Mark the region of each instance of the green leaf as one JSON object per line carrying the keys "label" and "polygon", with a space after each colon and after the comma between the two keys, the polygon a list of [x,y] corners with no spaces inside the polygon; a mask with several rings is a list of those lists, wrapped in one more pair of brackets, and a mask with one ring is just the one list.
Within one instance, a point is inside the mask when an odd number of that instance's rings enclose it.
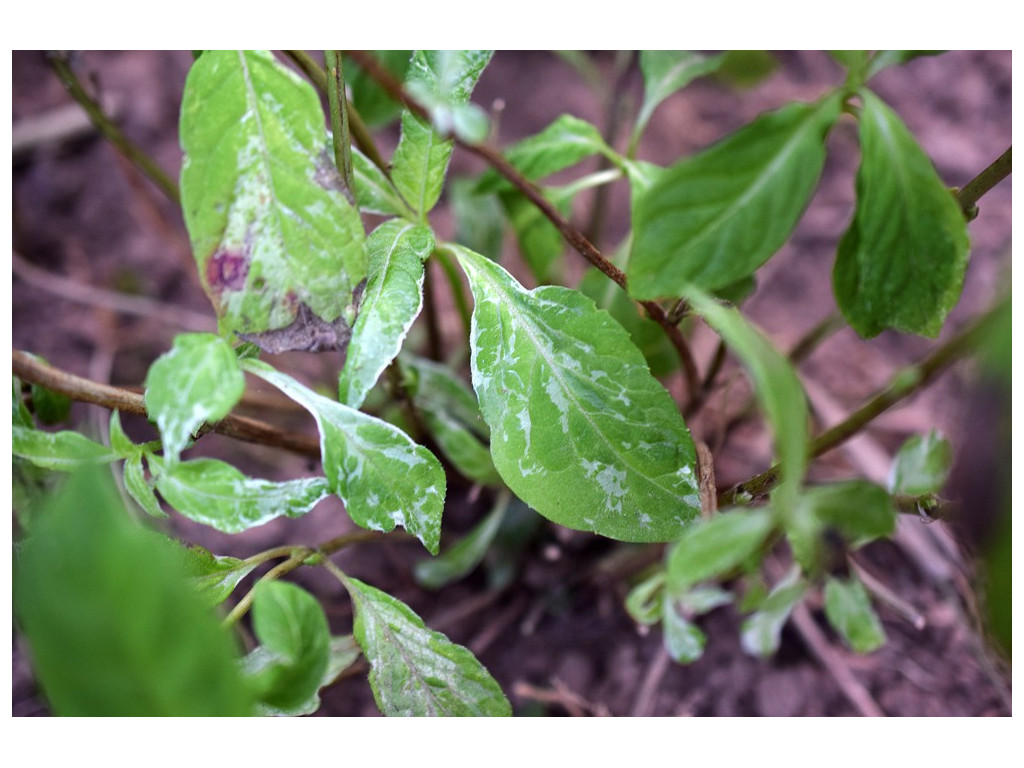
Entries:
{"label": "green leaf", "polygon": [[328,665],[331,639],[326,617],[316,598],[296,585],[280,581],[261,581],[256,587],[252,609],[254,632],[261,645],[244,659],[243,668],[258,692],[260,708],[284,712],[303,706],[320,688]]}
{"label": "green leaf", "polygon": [[672,547],[667,557],[668,593],[674,597],[681,595],[691,587],[699,582],[724,574],[740,565],[764,543],[773,528],[773,517],[765,510],[732,510],[701,521],[690,527]]}
{"label": "green leaf", "polygon": [[633,200],[634,239],[628,275],[631,295],[641,300],[679,296],[689,283],[708,290],[722,288],[753,273],[786,242],[810,200],[825,162],[825,137],[840,114],[841,97],[836,93],[812,104],[792,104],[761,117],[700,154],[677,163],[658,177],[646,192]]}
{"label": "green leaf", "polygon": [[193,64],[186,81],[181,114],[181,141],[185,154],[181,180],[183,209],[202,283],[217,311],[222,333],[236,332],[272,354],[292,349],[311,350],[344,349],[355,317],[356,295],[367,270],[360,214],[347,200],[333,161],[319,98],[312,86],[264,51],[207,51]]}
{"label": "green leaf", "polygon": [[625,608],[634,621],[641,625],[650,626],[661,621],[664,611],[664,591],[666,576],[664,571],[658,570],[635,586],[628,593],[625,600]]}
{"label": "green leaf", "polygon": [[947,480],[953,461],[952,445],[936,430],[931,430],[928,434],[911,437],[903,444],[895,457],[888,484],[891,493],[917,496],[941,491]]}
{"label": "green leaf", "polygon": [[355,147],[351,147],[356,200],[362,212],[405,217],[412,213],[407,205],[385,174]]}
{"label": "green leaf", "polygon": [[141,453],[126,457],[123,469],[123,480],[125,488],[134,501],[148,514],[155,517],[168,517],[161,507],[150,483],[145,478]]}
{"label": "green leaf", "polygon": [[505,229],[505,215],[497,196],[488,194],[478,194],[474,191],[476,182],[467,178],[459,178],[451,181],[447,187],[448,200],[455,222],[455,231],[454,240],[475,251],[488,256],[497,261],[501,259]]}
{"label": "green leaf", "polygon": [[[336,681],[342,672],[353,664],[362,655],[352,635],[331,636],[330,641],[328,663],[319,685],[320,690]],[[313,714],[320,708],[321,703],[318,691],[316,691],[304,702],[286,709],[272,706],[264,702],[259,703],[260,713],[267,716],[301,716]],[[255,663],[260,663],[260,657],[265,656],[265,650],[259,646],[249,655],[255,658]]]}
{"label": "green leaf", "polygon": [[22,382],[16,377],[12,376],[12,425],[32,429],[36,426],[35,425],[32,414],[27,407],[22,396]]}
{"label": "green leaf", "polygon": [[414,442],[402,431],[387,423],[315,393],[288,376],[259,361],[245,361],[245,369],[269,382],[312,413],[317,422],[321,437],[321,455],[330,490],[344,501],[349,516],[361,527],[388,532],[399,524],[419,539],[432,554],[438,553],[441,520],[446,484],[443,468],[430,451]]}
{"label": "green leaf", "polygon": [[474,395],[451,369],[428,360],[404,354],[401,358],[407,388],[426,427],[443,454],[462,475],[481,484],[496,485],[502,482],[494,467],[487,443],[489,432]]}
{"label": "green leaf", "polygon": [[[519,251],[537,282],[543,284],[559,281],[560,258],[565,248],[563,236],[550,220],[530,201],[518,191],[499,192],[500,202],[516,235]],[[556,188],[543,190],[544,195],[563,216],[567,215],[571,206],[572,194]]]}
{"label": "green leaf", "polygon": [[198,545],[191,544],[183,547],[193,587],[213,606],[221,604],[233,591],[242,580],[257,567],[258,563],[251,563],[232,557],[215,555]]}
{"label": "green leaf", "polygon": [[690,51],[646,50],[640,52],[640,66],[644,81],[644,99],[639,112],[633,133],[636,138],[641,135],[657,107],[670,95],[683,88],[695,79],[715,71],[725,60],[725,54],[709,56]]}
{"label": "green leaf", "polygon": [[[613,159],[617,156],[604,140],[597,128],[584,120],[568,114],[562,114],[540,132],[516,143],[504,152],[505,157],[525,178],[536,181],[570,167],[591,156],[600,155]],[[490,169],[481,176],[476,188],[479,194],[513,189],[512,184],[494,170]]]}
{"label": "green leaf", "polygon": [[690,287],[683,293],[691,305],[723,339],[729,347],[743,362],[752,380],[757,397],[766,413],[774,431],[776,453],[782,464],[783,481],[773,494],[773,501],[784,511],[795,507],[797,493],[804,474],[808,458],[807,438],[808,430],[808,417],[806,401],[800,382],[788,360],[734,308],[728,308],[718,303],[699,290]]}
{"label": "green leaf", "polygon": [[931,161],[896,114],[869,90],[861,90],[860,139],[863,154],[856,181],[857,199],[853,221],[840,242],[832,279],[837,302],[848,322],[863,338],[872,337],[889,328],[936,338],[948,313],[959,301],[969,254],[969,239],[966,220],[954,195],[939,177]]}
{"label": "green leaf", "polygon": [[793,610],[807,592],[807,583],[800,578],[799,568],[794,568],[789,575],[776,585],[754,613],[746,618],[741,627],[741,644],[745,652],[754,656],[768,657],[779,649],[782,629]]}
{"label": "green leaf", "polygon": [[725,59],[719,67],[716,73],[721,79],[739,88],[750,88],[763,81],[778,68],[779,62],[771,52],[761,50],[731,50],[726,52]]}
{"label": "green leaf", "polygon": [[487,516],[481,521],[466,535],[435,558],[422,560],[415,564],[414,573],[417,583],[429,589],[438,589],[465,576],[473,570],[482,562],[502,523],[511,498],[509,491],[503,491]]}
{"label": "green leaf", "polygon": [[673,660],[681,664],[687,664],[697,661],[703,654],[706,642],[706,636],[698,627],[682,616],[671,597],[666,593],[664,599],[662,620],[663,624],[663,641],[665,649]]}
{"label": "green leaf", "polygon": [[12,451],[14,455],[27,460],[38,467],[65,472],[71,471],[87,465],[110,463],[120,458],[117,453],[75,431],[68,430],[52,433],[12,424]]}
{"label": "green leaf", "polygon": [[213,423],[227,415],[244,394],[245,382],[235,353],[224,339],[205,333],[189,333],[176,336],[171,350],[158,358],[150,367],[146,380],[145,403],[150,419],[155,421],[161,434],[165,459],[171,463],[176,462],[196,430],[207,422]]}
{"label": "green leaf", "polygon": [[57,495],[50,499],[30,537],[20,546],[14,565],[14,606],[18,625],[30,641],[34,671],[55,714],[66,716],[235,716],[251,714],[252,698],[237,669],[237,652],[232,638],[206,603],[188,583],[187,569],[177,545],[132,523],[105,473],[94,469],[74,475]]}
{"label": "green leaf", "polygon": [[370,256],[369,278],[339,381],[339,401],[354,408],[360,407],[369,391],[383,372],[400,351],[410,327],[420,311],[423,297],[424,263],[434,248],[434,237],[429,227],[392,219],[379,226],[367,239],[367,250]]}
{"label": "green leaf", "polygon": [[837,531],[850,541],[861,544],[874,539],[889,536],[895,531],[897,512],[888,493],[882,488],[868,481],[854,480],[807,488],[800,503],[807,506],[813,515],[824,525]]}
{"label": "green leaf", "polygon": [[845,580],[829,577],[824,587],[825,612],[830,624],[834,627],[849,647],[858,653],[868,653],[875,650],[884,644],[886,640],[884,630],[871,605],[867,592],[859,580],[853,579]]}
{"label": "green leaf", "polygon": [[125,433],[121,424],[120,415],[118,410],[112,411],[109,423],[109,440],[111,449],[120,455],[125,457],[141,455],[144,450],[141,446],[137,446]]}
{"label": "green leaf", "polygon": [[237,533],[266,523],[280,516],[298,517],[310,511],[316,504],[330,493],[329,484],[325,478],[307,478],[278,482],[248,477],[231,465],[216,459],[204,458],[173,464],[151,457],[151,467],[157,467],[155,480],[158,491],[173,508],[186,517],[226,533]]}
{"label": "green leaf", "polygon": [[35,415],[42,424],[53,425],[66,421],[70,413],[71,401],[67,396],[50,390],[40,385],[34,384],[31,387],[31,394]]}
{"label": "green leaf", "polygon": [[672,398],[650,374],[643,356],[620,325],[581,293],[553,285],[527,291],[502,267],[464,248],[451,245],[469,279],[475,301],[471,339],[473,382],[485,421],[491,429],[491,453],[498,472],[515,494],[545,517],[561,525],[627,541],[666,541],[676,538],[700,512],[700,502],[695,478],[696,448]]}
{"label": "green leaf", "polygon": [[[344,63],[346,84],[351,92],[351,101],[368,127],[373,128],[381,127],[398,117],[403,106],[398,102],[354,61],[346,58]],[[377,61],[400,82],[404,80],[413,51],[409,50],[384,50],[372,52]]]}
{"label": "green leaf", "polygon": [[511,716],[511,706],[496,682],[469,650],[448,640],[443,634],[430,630],[408,606],[390,595],[352,578],[346,578],[343,582],[351,597],[355,611],[354,635],[371,667],[369,679],[378,706],[386,716]]}
{"label": "green leaf", "polygon": [[903,64],[920,57],[932,56],[939,55],[945,52],[941,50],[903,51],[887,50],[889,51],[877,51],[871,60],[868,70],[868,77],[871,77],[883,69],[890,66]]}
{"label": "green leaf", "polygon": [[[419,216],[425,217],[439,199],[454,143],[439,136],[432,125],[407,110],[402,113],[402,134],[393,158],[392,178],[398,190]],[[435,122],[448,122],[440,127],[443,133],[452,128],[451,108],[467,103],[473,88],[491,57],[492,51],[417,51],[413,56],[406,77],[406,87],[432,112]]]}

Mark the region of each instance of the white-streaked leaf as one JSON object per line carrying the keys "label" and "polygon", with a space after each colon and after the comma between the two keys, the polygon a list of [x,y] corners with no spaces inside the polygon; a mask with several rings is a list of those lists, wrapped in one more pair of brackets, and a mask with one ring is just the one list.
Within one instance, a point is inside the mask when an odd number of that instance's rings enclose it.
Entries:
{"label": "white-streaked leaf", "polygon": [[74,431],[47,432],[14,424],[12,428],[12,451],[14,455],[29,461],[34,465],[48,469],[65,472],[74,470],[86,465],[109,463],[120,458],[118,453]]}
{"label": "white-streaked leaf", "polygon": [[451,246],[469,279],[475,301],[471,339],[473,382],[484,418],[491,430],[491,451],[497,471],[517,495],[544,516],[560,524],[626,541],[665,541],[675,539],[699,513],[700,504],[695,475],[695,449],[689,433],[671,397],[651,375],[641,352],[634,346],[625,330],[580,292],[550,285],[527,292],[508,272],[486,258],[458,246]]}
{"label": "white-streaked leaf", "polygon": [[266,523],[280,516],[297,517],[309,512],[316,504],[331,492],[326,478],[307,478],[278,482],[248,477],[231,465],[216,459],[204,458],[172,464],[151,457],[151,467],[155,468],[156,487],[165,500],[182,515],[226,533],[237,533]]}
{"label": "white-streaked leaf", "polygon": [[191,333],[177,335],[170,351],[160,356],[150,367],[146,380],[145,403],[150,419],[156,422],[161,434],[164,456],[171,463],[175,462],[195,431],[206,422],[214,422],[227,415],[244,394],[245,382],[234,351],[224,339],[212,334]]}
{"label": "white-streaked leaf", "polygon": [[317,422],[321,437],[321,457],[330,490],[344,501],[349,515],[358,525],[372,530],[389,531],[400,525],[419,539],[431,553],[436,554],[439,546],[441,517],[446,486],[443,468],[430,451],[414,442],[403,432],[392,425],[311,391],[291,377],[262,362],[250,360],[242,363],[245,369],[269,382],[312,413]]}
{"label": "white-streaked leaf", "polygon": [[434,238],[429,227],[392,219],[378,227],[366,241],[370,262],[368,281],[343,368],[339,378],[339,400],[355,409],[361,406],[367,393],[400,350],[410,327],[421,309],[425,261],[433,250]]}
{"label": "white-streaked leaf", "polygon": [[354,635],[371,666],[370,681],[379,709],[388,716],[511,716],[511,707],[497,683],[469,650],[452,642],[442,634],[429,629],[409,607],[395,598],[356,579],[346,578],[343,582],[352,599],[355,610]]}
{"label": "white-streaked leaf", "polygon": [[687,664],[698,660],[703,654],[707,638],[701,629],[682,616],[671,597],[666,593],[663,599],[662,623],[663,627],[663,641],[665,649],[673,660],[681,664]]}
{"label": "white-streaked leaf", "polygon": [[291,349],[318,350],[344,348],[355,316],[355,291],[365,276],[367,266],[360,215],[345,197],[342,180],[333,163],[319,98],[312,86],[265,51],[206,51],[194,62],[186,80],[181,113],[181,141],[185,154],[181,175],[182,205],[202,283],[217,311],[222,332],[235,331],[274,354]]}

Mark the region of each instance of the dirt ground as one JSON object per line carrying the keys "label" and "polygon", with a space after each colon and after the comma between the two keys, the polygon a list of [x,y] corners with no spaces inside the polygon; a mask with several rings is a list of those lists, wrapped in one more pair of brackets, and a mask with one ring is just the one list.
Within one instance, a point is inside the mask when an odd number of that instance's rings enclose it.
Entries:
{"label": "dirt ground", "polygon": [[[659,553],[542,524],[522,553],[518,579],[496,591],[480,571],[434,594],[417,586],[411,571],[423,548],[399,541],[346,550],[335,558],[342,569],[403,599],[433,628],[475,651],[522,715],[788,716],[882,714],[898,716],[1011,715],[1009,663],[987,645],[979,629],[972,559],[1009,494],[1000,461],[1010,450],[997,440],[1010,410],[962,364],[934,386],[878,420],[865,434],[815,463],[811,479],[862,476],[884,483],[892,453],[908,436],[937,427],[951,438],[957,458],[947,496],[961,504],[962,516],[952,525],[904,520],[897,541],[870,545],[862,563],[920,617],[916,624],[890,605],[878,608],[890,642],[867,657],[850,654],[825,625],[818,602],[784,631],[781,651],[767,661],[746,656],[738,646],[739,615],[728,606],[699,620],[708,638],[706,655],[692,666],[676,666],[661,651],[660,630],[640,630],[622,608],[631,563],[653,562]],[[89,128],[75,130],[75,108],[40,52],[13,52],[13,123],[34,139],[15,149],[13,164],[13,344],[74,373],[118,385],[137,386],[177,331],[214,329],[213,312],[199,285],[179,211]],[[953,52],[884,71],[872,84],[906,121],[950,185],[963,185],[1011,145],[1011,56],[1008,52]],[[743,308],[784,349],[835,309],[829,281],[835,246],[851,214],[857,155],[853,125],[845,122],[834,131],[822,186],[791,242],[759,274],[758,290]],[[793,99],[812,99],[843,79],[839,68],[821,52],[787,52],[773,76],[747,91],[706,79],[667,100],[653,119],[639,156],[663,164],[700,149],[760,113]],[[190,52],[81,52],[75,60],[124,130],[174,177],[181,166],[176,120]],[[500,114],[500,146],[537,131],[566,111],[606,127],[609,111],[563,59],[546,52],[498,52],[479,84],[473,101]],[[935,342],[889,333],[866,343],[846,329],[827,340],[799,369],[819,423],[831,426],[886,382],[894,370],[923,356]],[[990,303],[1010,274],[1011,186],[1005,181],[982,200],[980,217],[971,225],[973,248],[964,294],[942,338]],[[218,553],[246,556],[277,543],[315,544],[352,528],[338,502],[326,501],[303,519],[276,522],[232,537],[174,517],[173,531]],[[770,463],[770,443],[760,424],[743,424],[715,454],[719,487],[749,478]],[[306,460],[213,436],[202,440],[197,453],[225,457],[268,479],[313,469]],[[320,716],[377,715],[363,668],[324,691]],[[488,510],[488,498],[451,476],[443,541],[469,529]],[[340,586],[324,573],[307,568],[294,576],[320,598],[336,633],[350,631],[352,610]],[[14,637],[12,700],[14,715],[46,714],[20,638]],[[745,384],[732,363],[724,369],[728,392],[690,424],[695,434],[715,446],[724,408],[743,402]],[[289,354],[274,362],[312,382],[335,382],[340,356]],[[628,222],[626,190],[613,190],[599,247],[613,248]],[[151,311],[135,316],[111,311],[83,285],[146,297]],[[75,405],[73,421],[102,436],[107,415],[90,406]],[[282,426],[313,431],[303,413],[255,411]],[[614,103],[636,106],[641,84],[635,71],[624,80]],[[705,368],[716,346],[712,334],[698,330],[693,341],[698,363]],[[72,123],[59,139],[47,139],[38,118],[58,115]],[[456,151],[451,175],[480,170],[476,160]],[[442,236],[451,234],[452,218],[444,204],[433,216]],[[140,419],[125,421],[130,436],[152,438],[150,426]],[[572,281],[582,273],[583,261],[570,252],[565,261]],[[451,344],[460,344],[454,313],[442,325]],[[608,79],[614,55],[597,54],[598,70]],[[514,242],[507,238],[505,259],[515,267]],[[573,215],[582,224],[588,215],[586,199]]]}

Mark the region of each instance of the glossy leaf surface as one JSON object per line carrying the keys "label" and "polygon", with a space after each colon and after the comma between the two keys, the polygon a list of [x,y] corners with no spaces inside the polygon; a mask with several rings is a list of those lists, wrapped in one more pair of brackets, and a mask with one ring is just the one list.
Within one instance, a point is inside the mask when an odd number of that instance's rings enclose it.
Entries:
{"label": "glossy leaf surface", "polygon": [[167,517],[167,513],[162,509],[151,484],[146,478],[141,455],[132,455],[125,459],[123,470],[123,480],[125,489],[136,503],[147,513],[155,517]]}
{"label": "glossy leaf surface", "polygon": [[68,430],[52,433],[13,424],[12,429],[12,453],[16,456],[27,460],[37,466],[57,471],[68,472],[87,465],[109,463],[120,458],[117,453],[77,432]]}
{"label": "glossy leaf surface", "polygon": [[422,305],[424,263],[434,248],[434,238],[430,228],[393,219],[381,225],[368,238],[367,245],[370,261],[368,281],[343,368],[339,378],[339,400],[355,409],[361,406],[367,393],[401,349],[406,336]]}
{"label": "glossy leaf surface", "polygon": [[227,415],[244,394],[245,382],[234,352],[225,340],[212,334],[178,334],[170,351],[160,356],[150,367],[146,380],[145,404],[149,417],[159,426],[165,458],[171,463],[176,461],[196,430],[207,422],[213,423]]}
{"label": "glossy leaf surface", "polygon": [[772,530],[773,522],[771,515],[764,510],[731,510],[694,524],[672,547],[667,558],[667,566],[669,593],[674,596],[681,595],[690,587],[702,581],[725,573],[741,564],[760,547]]}
{"label": "glossy leaf surface", "polygon": [[234,557],[216,555],[197,545],[188,545],[184,550],[192,585],[212,605],[219,605],[230,595],[241,580],[257,567],[256,563],[250,563]]}
{"label": "glossy leaf surface", "polygon": [[318,350],[344,348],[355,316],[354,292],[367,273],[360,214],[348,202],[332,158],[319,99],[313,87],[264,51],[205,51],[192,66],[186,81],[181,114],[181,141],[185,154],[181,182],[184,214],[203,286],[218,312],[222,332],[234,331],[274,353],[291,349]]}
{"label": "glossy leaf surface", "polygon": [[859,122],[862,158],[856,181],[857,199],[853,220],[839,244],[833,275],[833,284],[837,302],[847,321],[862,337],[871,338],[888,328],[936,338],[947,315],[960,298],[969,252],[968,226],[957,200],[938,175],[933,164],[898,116],[871,91],[861,90],[862,105]]}
{"label": "glossy leaf surface", "polygon": [[14,606],[19,626],[30,641],[34,669],[54,713],[65,716],[237,716],[251,713],[252,697],[238,670],[235,642],[206,603],[189,584],[187,567],[177,546],[165,538],[133,524],[105,473],[96,469],[74,475],[57,495],[49,500],[32,534],[20,548],[14,567]]}
{"label": "glossy leaf surface", "polygon": [[371,666],[370,681],[379,709],[388,716],[511,716],[511,707],[497,683],[468,649],[453,643],[442,634],[429,629],[407,605],[379,590],[352,578],[346,578],[344,582],[355,607],[354,635]]}
{"label": "glossy leaf surface", "polygon": [[695,476],[695,447],[677,408],[665,389],[651,376],[645,360],[621,326],[581,293],[553,285],[527,291],[502,267],[461,247],[452,247],[468,277],[475,300],[471,338],[473,382],[484,418],[491,430],[491,450],[496,469],[511,489],[540,514],[562,525],[626,541],[665,541],[675,539],[699,513],[700,505]]}
{"label": "glossy leaf surface", "polygon": [[177,511],[188,518],[227,533],[237,533],[266,523],[280,516],[297,517],[309,512],[318,502],[331,492],[326,478],[307,478],[278,482],[248,477],[231,465],[217,459],[202,458],[176,464],[156,463],[156,487],[165,500]]}
{"label": "glossy leaf surface", "polygon": [[817,184],[825,158],[824,138],[839,115],[840,98],[832,95],[815,104],[792,104],[755,120],[707,150],[666,170],[633,204],[634,237],[628,275],[631,295],[639,299],[657,299],[681,295],[688,283],[707,290],[719,289],[753,273],[785,243],[806,207]]}
{"label": "glossy leaf surface", "polygon": [[419,539],[431,553],[436,554],[439,546],[441,517],[446,486],[443,468],[430,451],[414,442],[403,432],[390,424],[317,394],[288,376],[259,361],[244,361],[243,367],[272,384],[312,413],[320,430],[322,463],[331,491],[344,501],[348,514],[358,525],[372,530],[389,531],[400,525]]}

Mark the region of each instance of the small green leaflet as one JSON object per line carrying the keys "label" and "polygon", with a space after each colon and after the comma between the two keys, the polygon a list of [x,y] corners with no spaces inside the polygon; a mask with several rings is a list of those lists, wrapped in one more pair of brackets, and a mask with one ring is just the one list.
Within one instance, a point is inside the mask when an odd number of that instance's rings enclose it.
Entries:
{"label": "small green leaflet", "polygon": [[[527,179],[535,181],[572,166],[589,157],[600,154],[615,161],[618,156],[606,143],[597,128],[591,124],[571,115],[566,114],[560,116],[539,133],[518,142],[503,153],[508,161]],[[494,170],[489,168],[481,177],[476,187],[477,193],[485,193],[512,190],[512,185]]]}
{"label": "small green leaflet", "polygon": [[145,478],[142,455],[137,454],[126,457],[123,468],[123,480],[125,488],[134,501],[148,514],[155,517],[167,517],[154,493],[152,486]]}
{"label": "small green leaflet", "polygon": [[195,431],[206,422],[214,422],[227,415],[244,394],[245,382],[234,351],[225,340],[212,334],[190,333],[177,335],[170,351],[158,358],[150,367],[146,380],[145,403],[150,419],[156,422],[161,434],[165,458],[171,463],[176,462]]}
{"label": "small green leaflet", "polygon": [[507,490],[503,490],[493,508],[471,531],[437,557],[418,561],[414,568],[414,575],[418,583],[430,589],[438,589],[468,574],[482,562],[502,523],[512,496]]}
{"label": "small green leaflet", "polygon": [[285,713],[304,706],[321,686],[328,666],[331,640],[327,620],[322,608],[314,597],[296,585],[280,581],[262,581],[256,585],[253,606],[253,628],[260,645],[243,660],[243,668],[258,692],[261,713]]}
{"label": "small green leaflet", "polygon": [[[438,135],[433,126],[406,110],[402,113],[402,132],[393,160],[392,178],[398,190],[419,216],[425,217],[439,199],[454,143]],[[467,104],[473,88],[492,55],[492,51],[416,51],[410,63],[406,78],[406,87],[433,112],[436,120],[442,114],[447,114],[448,128],[454,127],[452,117],[454,110]]]}
{"label": "small green leaflet", "polygon": [[694,524],[670,549],[667,560],[668,595],[675,598],[700,582],[727,572],[740,565],[761,546],[773,528],[773,517],[765,510],[731,510]]}
{"label": "small green leaflet", "polygon": [[242,361],[243,368],[272,384],[312,413],[320,430],[322,463],[329,482],[330,490],[344,501],[348,514],[358,525],[372,530],[389,531],[400,525],[419,539],[433,555],[439,551],[440,525],[446,487],[444,470],[430,451],[412,441],[404,432],[385,422],[317,394],[288,376],[259,361]]}
{"label": "small green leaflet", "polygon": [[953,461],[952,445],[937,430],[931,430],[928,434],[911,437],[900,448],[894,460],[889,480],[889,491],[898,494],[920,495],[939,492],[945,484]]}
{"label": "small green leaflet", "polygon": [[[519,251],[537,282],[541,284],[559,282],[560,258],[565,248],[564,238],[555,226],[537,207],[518,191],[511,190],[498,193],[498,198],[515,233]],[[562,188],[543,189],[543,194],[564,217],[569,214],[573,195]]]}
{"label": "small green leaflet", "polygon": [[699,77],[709,74],[717,69],[725,59],[725,54],[708,56],[691,51],[646,50],[640,52],[640,66],[644,81],[644,99],[637,118],[633,134],[634,143],[643,132],[657,107],[669,96]]}
{"label": "small green leaflet", "polygon": [[332,158],[319,99],[313,87],[264,51],[205,51],[193,65],[187,77],[181,112],[181,142],[185,155],[181,178],[183,210],[201,280],[218,314],[222,333],[236,332],[267,351],[344,349],[355,318],[358,288],[367,273],[362,224],[358,212],[348,202]]}
{"label": "small green leaflet", "polygon": [[354,408],[361,407],[367,393],[400,350],[410,327],[421,309],[425,261],[433,250],[434,238],[430,227],[392,219],[378,227],[367,240],[367,248],[370,258],[369,276],[359,316],[354,327],[344,366],[339,377],[339,401]]}
{"label": "small green leaflet", "polygon": [[867,76],[870,78],[883,69],[893,65],[904,64],[917,58],[922,57],[939,55],[945,52],[941,50],[927,50],[911,51],[886,50],[882,51],[876,51],[873,57],[871,58]]}
{"label": "small green leaflet", "polygon": [[182,515],[226,533],[237,533],[266,523],[280,516],[297,517],[309,512],[316,504],[330,493],[329,483],[323,478],[308,478],[277,482],[247,477],[234,467],[220,460],[204,458],[172,464],[150,457],[151,468],[156,467],[156,487],[165,500]]}
{"label": "small green leaflet", "polygon": [[355,610],[354,636],[371,666],[370,683],[379,708],[387,716],[511,716],[511,706],[496,682],[469,650],[448,640],[443,634],[430,630],[408,606],[390,595],[355,579],[346,577],[343,582],[351,597]]}
{"label": "small green leaflet", "polygon": [[966,220],[952,191],[942,182],[931,161],[898,116],[868,89],[859,92],[863,102],[859,118],[862,158],[857,177],[857,200],[853,220],[839,244],[832,282],[839,307],[852,327],[864,338],[872,338],[887,328],[936,338],[947,315],[959,300],[969,256],[969,238]]}
{"label": "small green leaflet", "polygon": [[65,472],[71,471],[87,465],[109,463],[120,458],[119,454],[77,432],[69,430],[52,433],[25,427],[16,423],[12,425],[12,451],[14,455],[29,461],[34,465],[48,469]]}
{"label": "small green leaflet", "polygon": [[891,535],[895,530],[897,512],[888,493],[881,487],[864,480],[852,480],[807,488],[800,499],[800,505],[806,508],[822,526],[833,530],[858,546],[871,540]]}
{"label": "small green leaflet", "polygon": [[867,592],[859,580],[853,578],[846,580],[829,577],[826,582],[824,592],[826,617],[850,648],[859,653],[868,653],[884,645],[886,639],[883,627],[873,609]]}
{"label": "small green leaflet", "polygon": [[[346,84],[351,91],[351,100],[366,125],[371,128],[379,128],[397,118],[403,106],[391,97],[389,93],[370,76],[353,60],[346,58],[344,63]],[[409,50],[381,50],[372,52],[377,61],[399,81],[403,81],[413,52]]]}
{"label": "small green leaflet", "polygon": [[795,507],[797,493],[803,478],[808,458],[807,438],[808,430],[808,417],[806,400],[798,378],[789,362],[736,309],[723,306],[698,289],[690,287],[682,292],[692,306],[723,339],[731,350],[741,358],[752,380],[756,394],[770,421],[775,435],[775,451],[782,464],[783,482],[773,494],[773,500],[785,511]]}
{"label": "small green leaflet", "polygon": [[136,525],[126,513],[107,473],[95,468],[73,475],[57,495],[50,497],[32,533],[19,549],[14,565],[13,592],[15,615],[31,646],[33,669],[55,714],[63,716],[239,716],[252,714],[252,696],[238,669],[238,655],[231,635],[223,628],[213,610],[188,582],[188,568],[176,543]]}
{"label": "small green leaflet", "polygon": [[475,300],[471,339],[473,385],[491,433],[491,451],[496,469],[515,494],[547,518],[562,525],[626,541],[649,542],[673,540],[700,514],[694,443],[671,397],[651,375],[645,360],[622,327],[581,293],[554,285],[527,291],[497,264],[460,246],[450,246],[467,274]]}
{"label": "small green leaflet", "polygon": [[403,354],[401,360],[406,387],[426,427],[443,454],[462,475],[480,484],[499,485],[501,481],[494,467],[487,444],[489,431],[482,417],[474,394],[451,369],[428,360]]}
{"label": "small green leaflet", "polygon": [[775,653],[779,648],[782,629],[793,610],[803,597],[807,590],[807,583],[800,578],[800,568],[795,568],[775,586],[753,614],[744,619],[741,629],[741,644],[745,652],[751,655],[765,657]]}
{"label": "small green leaflet", "polygon": [[112,411],[109,423],[109,440],[111,449],[115,451],[120,455],[126,457],[136,455],[141,455],[145,449],[141,446],[135,445],[125,433],[121,424],[119,410]]}
{"label": "small green leaflet", "polygon": [[40,385],[32,384],[31,391],[33,409],[39,422],[46,425],[53,425],[66,421],[70,415],[71,400],[65,395],[50,390]]}
{"label": "small green leaflet", "polygon": [[234,557],[216,555],[197,545],[188,545],[183,548],[191,578],[191,583],[202,596],[206,598],[211,606],[218,605],[228,597],[243,578],[253,571],[259,563],[250,563]]}
{"label": "small green leaflet", "polygon": [[709,291],[721,288],[753,273],[785,243],[810,200],[825,161],[825,137],[840,114],[841,97],[837,92],[813,104],[792,104],[755,120],[702,153],[682,161],[661,173],[645,193],[633,199],[634,237],[628,275],[630,294],[639,299],[657,299],[679,296],[689,283]]}
{"label": "small green leaflet", "polygon": [[359,208],[362,212],[407,217],[412,213],[387,176],[363,154],[354,145],[351,149],[354,175],[355,195]]}
{"label": "small green leaflet", "polygon": [[663,627],[663,644],[670,657],[677,663],[686,664],[696,661],[703,655],[706,641],[706,637],[702,630],[681,615],[673,601],[666,592],[663,599],[662,621]]}

